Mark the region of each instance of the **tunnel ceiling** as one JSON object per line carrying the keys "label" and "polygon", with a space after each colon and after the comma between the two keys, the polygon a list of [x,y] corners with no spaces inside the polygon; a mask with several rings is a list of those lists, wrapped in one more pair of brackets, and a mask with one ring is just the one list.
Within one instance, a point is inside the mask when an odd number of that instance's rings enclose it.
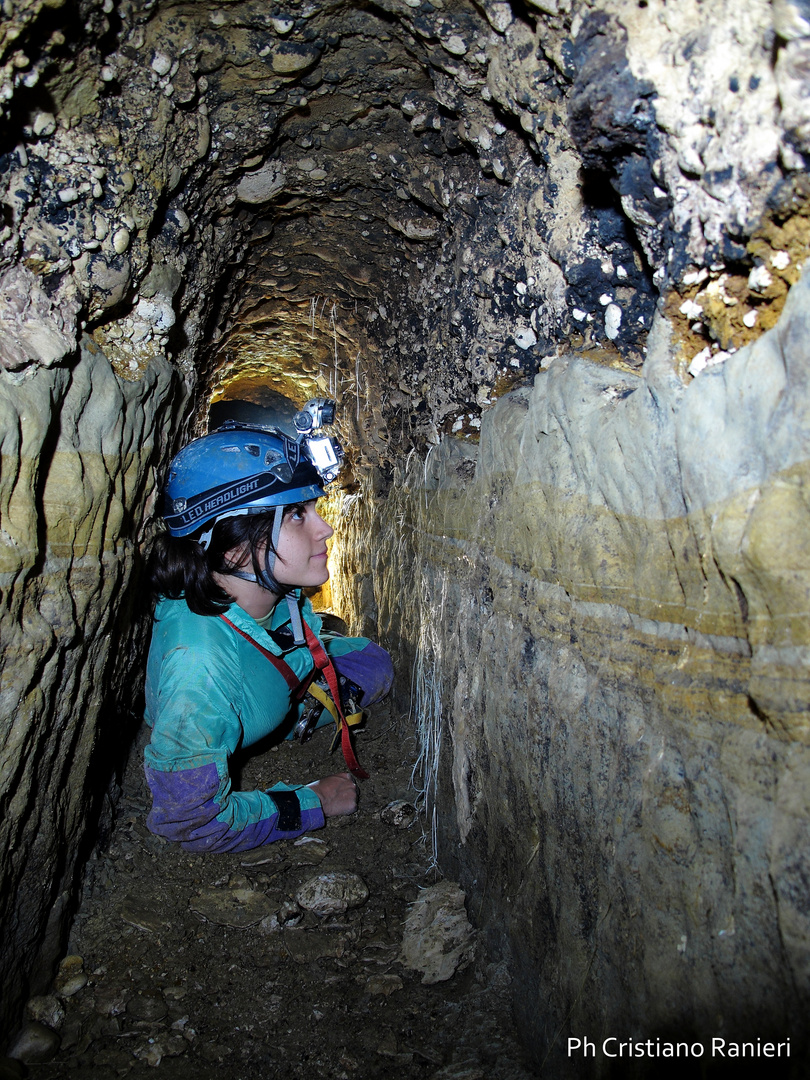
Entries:
{"label": "tunnel ceiling", "polygon": [[[622,371],[641,368],[656,308],[667,311],[674,332],[673,368],[683,381],[773,325],[808,245],[801,37],[783,11],[773,24],[767,3],[744,35],[724,13],[696,3],[533,0],[529,3],[393,0],[382,3],[138,3],[17,1],[0,33],[9,145],[1,160],[6,210],[0,277],[8,369],[62,362],[85,331],[125,379],[139,380],[153,357],[168,355],[190,388],[209,388],[215,400],[238,395],[336,393],[345,421],[372,457],[453,433],[475,438],[481,415],[507,388],[530,379],[556,354],[569,348]],[[740,86],[747,87],[742,123]],[[763,262],[769,274],[749,276]]]}

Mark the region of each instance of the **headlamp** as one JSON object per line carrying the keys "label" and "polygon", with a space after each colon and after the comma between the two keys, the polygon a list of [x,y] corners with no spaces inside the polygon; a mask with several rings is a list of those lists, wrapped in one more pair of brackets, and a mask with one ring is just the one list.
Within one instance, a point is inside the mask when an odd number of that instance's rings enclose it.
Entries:
{"label": "headlamp", "polygon": [[303,409],[294,415],[293,423],[299,433],[306,433],[333,424],[335,419],[336,404],[334,400],[322,398],[316,398],[307,402]]}
{"label": "headlamp", "polygon": [[336,404],[334,400],[322,398],[309,400],[302,410],[295,414],[293,422],[299,434],[299,442],[304,446],[313,465],[326,483],[331,482],[338,474],[344,454],[341,446],[337,438],[319,433],[321,428],[335,422]]}

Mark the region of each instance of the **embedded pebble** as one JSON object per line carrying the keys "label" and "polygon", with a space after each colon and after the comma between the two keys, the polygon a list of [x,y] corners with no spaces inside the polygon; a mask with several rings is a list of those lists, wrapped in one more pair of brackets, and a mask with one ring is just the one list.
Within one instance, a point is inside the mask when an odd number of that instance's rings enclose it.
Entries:
{"label": "embedded pebble", "polygon": [[422,984],[429,985],[450,979],[459,967],[471,959],[474,947],[473,929],[467,917],[464,892],[455,882],[444,881],[424,890],[412,906],[406,919],[400,959],[405,967],[422,973]]}
{"label": "embedded pebble", "polygon": [[290,74],[302,71],[317,62],[320,55],[317,49],[290,44],[280,46],[278,50],[273,54],[271,63],[274,72],[281,74]]}
{"label": "embedded pebble", "polygon": [[514,338],[516,345],[523,350],[527,350],[537,343],[537,334],[530,328],[522,328],[515,333]]}
{"label": "embedded pebble", "polygon": [[684,315],[690,320],[699,319],[703,314],[703,307],[694,300],[688,299],[683,302],[679,308],[679,312]]}
{"label": "embedded pebble", "polygon": [[112,235],[112,243],[114,251],[118,254],[123,254],[128,248],[130,241],[130,234],[128,230],[124,228],[120,228]]}
{"label": "embedded pebble", "polygon": [[156,52],[152,60],[151,65],[152,69],[160,76],[164,76],[168,74],[172,65],[172,59],[164,53],[160,52]]}
{"label": "embedded pebble", "polygon": [[184,234],[188,232],[190,227],[190,220],[187,214],[180,207],[175,207],[173,211],[174,216],[181,231]]}
{"label": "embedded pebble", "polygon": [[53,134],[56,128],[56,122],[53,114],[46,112],[39,112],[35,117],[32,126],[34,133],[37,137],[45,137]]}
{"label": "embedded pebble", "polygon": [[395,800],[380,811],[380,818],[384,823],[397,828],[408,828],[416,818],[417,814],[416,806],[404,800]]}
{"label": "embedded pebble", "polygon": [[468,50],[467,43],[458,35],[454,34],[441,41],[444,48],[453,55],[461,56],[465,55]]}
{"label": "embedded pebble", "polygon": [[58,197],[63,204],[70,204],[76,202],[79,198],[79,192],[76,188],[70,187],[59,190]]}
{"label": "embedded pebble", "polygon": [[319,916],[324,916],[344,913],[348,909],[360,906],[368,899],[369,891],[366,885],[358,875],[348,872],[334,871],[310,879],[301,886],[296,895],[296,900],[301,907]]}
{"label": "embedded pebble", "polygon": [[58,1052],[61,1042],[59,1035],[48,1027],[36,1021],[31,1021],[24,1026],[8,1050],[8,1056],[27,1063],[43,1063],[52,1060]]}
{"label": "embedded pebble", "polygon": [[279,15],[280,16],[271,17],[270,21],[272,26],[279,35],[283,36],[290,32],[294,25],[294,21],[291,17]]}
{"label": "embedded pebble", "polygon": [[622,311],[618,304],[611,303],[606,308],[604,321],[606,336],[611,340],[615,340],[618,335],[622,319]]}
{"label": "embedded pebble", "polygon": [[748,279],[748,287],[754,291],[763,291],[771,285],[773,281],[772,275],[764,265],[760,265],[753,268],[750,273]]}
{"label": "embedded pebble", "polygon": [[504,33],[512,23],[513,19],[512,9],[510,4],[501,0],[496,0],[496,2],[485,4],[484,8],[486,16],[493,29],[500,33]]}

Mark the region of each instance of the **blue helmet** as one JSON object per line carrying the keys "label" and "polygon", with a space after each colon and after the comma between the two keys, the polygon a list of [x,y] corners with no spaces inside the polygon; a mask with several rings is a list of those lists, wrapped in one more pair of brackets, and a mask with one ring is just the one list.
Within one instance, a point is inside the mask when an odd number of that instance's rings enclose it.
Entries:
{"label": "blue helmet", "polygon": [[324,480],[309,456],[306,442],[290,439],[280,431],[229,422],[214,432],[195,440],[182,449],[171,462],[165,492],[164,518],[169,532],[174,537],[190,537],[208,523],[214,524],[220,518],[267,511],[273,508],[311,500],[324,495]]}

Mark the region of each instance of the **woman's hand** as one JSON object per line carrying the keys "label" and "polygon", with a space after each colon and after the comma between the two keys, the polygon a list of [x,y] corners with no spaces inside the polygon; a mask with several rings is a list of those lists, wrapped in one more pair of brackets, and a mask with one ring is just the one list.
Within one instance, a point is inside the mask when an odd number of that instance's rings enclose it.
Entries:
{"label": "woman's hand", "polygon": [[315,791],[320,800],[325,817],[350,815],[356,811],[358,795],[357,786],[349,773],[345,772],[322,779],[306,786]]}

